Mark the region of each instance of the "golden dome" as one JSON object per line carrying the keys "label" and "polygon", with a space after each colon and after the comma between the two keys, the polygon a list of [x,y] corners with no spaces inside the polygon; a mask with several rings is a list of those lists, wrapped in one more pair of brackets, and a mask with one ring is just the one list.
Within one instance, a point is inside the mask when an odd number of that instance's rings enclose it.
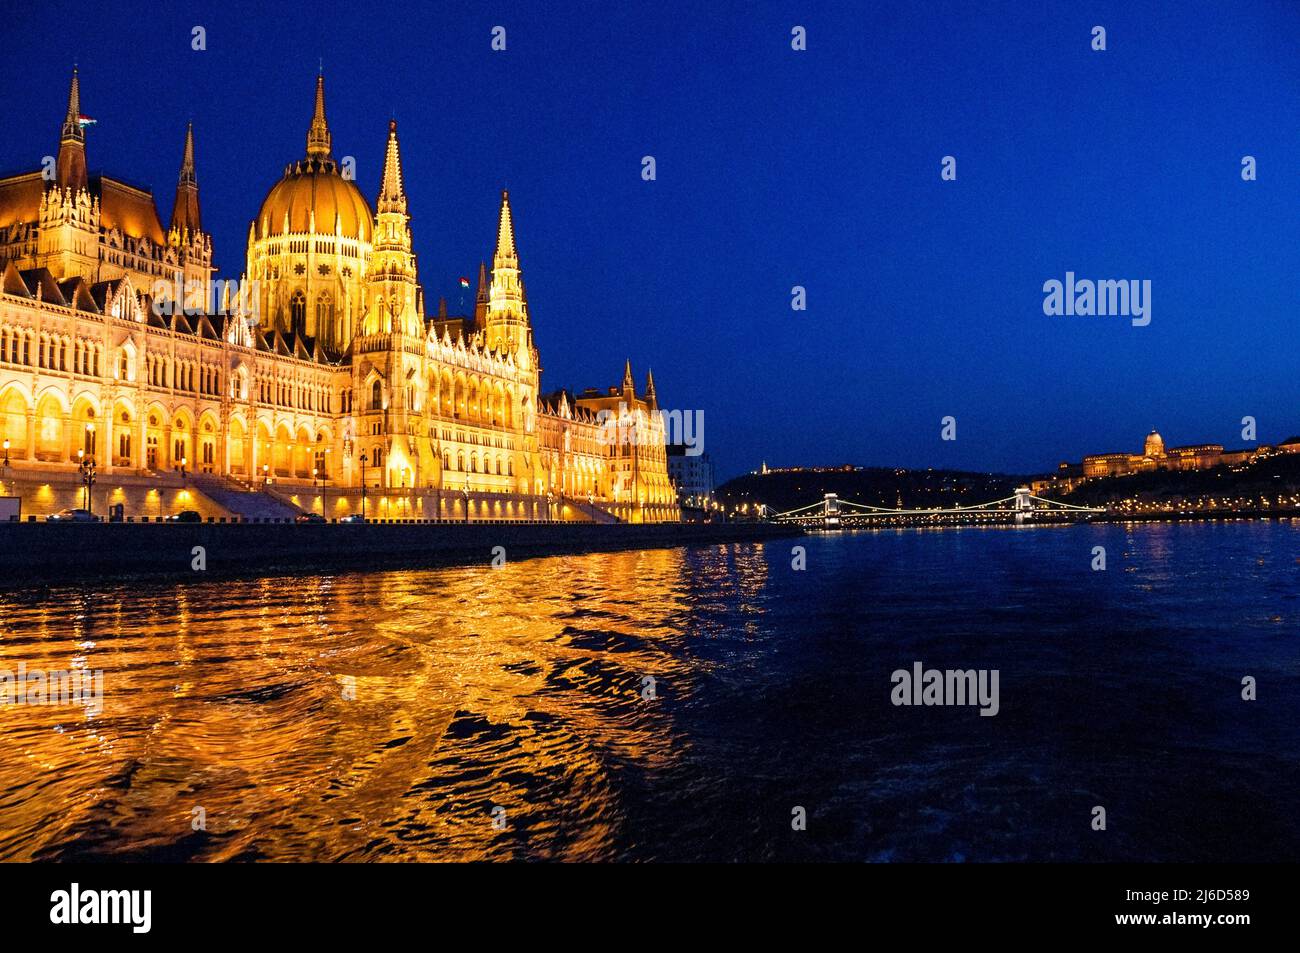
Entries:
{"label": "golden dome", "polygon": [[307,138],[307,156],[285,168],[284,178],[271,189],[262,205],[256,224],[259,237],[285,233],[285,221],[288,216],[288,232],[298,234],[335,235],[337,226],[343,236],[371,243],[373,235],[373,212],[354,181],[342,177],[331,155],[332,138],[326,121],[323,76],[317,77],[314,114]]}
{"label": "golden dome", "polygon": [[1144,443],[1144,456],[1155,458],[1163,456],[1165,451],[1163,439],[1159,433],[1153,430],[1147,436]]}
{"label": "golden dome", "polygon": [[343,236],[368,243],[372,241],[373,213],[355,182],[342,177],[333,161],[328,159],[305,159],[286,168],[285,176],[270,191],[263,203],[257,219],[258,237],[284,233],[286,213],[289,232],[300,234],[312,232],[312,215],[314,211],[314,233],[318,235],[335,235],[337,222]]}

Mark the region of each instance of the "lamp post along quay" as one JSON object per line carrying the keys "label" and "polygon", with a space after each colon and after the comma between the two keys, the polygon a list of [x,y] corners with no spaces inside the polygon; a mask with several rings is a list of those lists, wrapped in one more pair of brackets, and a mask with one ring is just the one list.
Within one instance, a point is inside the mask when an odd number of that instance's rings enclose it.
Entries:
{"label": "lamp post along quay", "polygon": [[366,516],[366,502],[367,492],[366,469],[368,458],[367,454],[363,451],[359,458],[361,466],[361,517],[364,523]]}
{"label": "lamp post along quay", "polygon": [[92,489],[95,482],[97,473],[95,460],[93,456],[86,456],[84,450],[78,450],[79,470],[83,487],[83,508],[93,516],[92,499]]}

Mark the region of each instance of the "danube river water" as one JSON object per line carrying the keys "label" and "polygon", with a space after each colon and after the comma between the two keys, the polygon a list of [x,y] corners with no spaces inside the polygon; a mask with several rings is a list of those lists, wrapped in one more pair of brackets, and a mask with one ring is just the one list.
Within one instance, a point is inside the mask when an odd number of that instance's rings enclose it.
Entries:
{"label": "danube river water", "polygon": [[[560,557],[470,568],[7,591],[0,595],[0,675],[69,670],[103,671],[102,697],[49,705],[38,694],[0,706],[0,858],[11,860],[437,860],[506,859],[951,861],[1292,860],[1300,849],[1300,522],[869,531],[763,544]],[[987,718],[972,706],[894,706],[891,672],[924,668],[998,670],[998,714]],[[806,547],[806,569],[792,569],[792,546]],[[1092,571],[1094,546],[1106,548],[1106,571]],[[1242,700],[1244,677],[1255,679],[1257,701]],[[1105,808],[1105,830],[1094,830],[1095,807]]]}

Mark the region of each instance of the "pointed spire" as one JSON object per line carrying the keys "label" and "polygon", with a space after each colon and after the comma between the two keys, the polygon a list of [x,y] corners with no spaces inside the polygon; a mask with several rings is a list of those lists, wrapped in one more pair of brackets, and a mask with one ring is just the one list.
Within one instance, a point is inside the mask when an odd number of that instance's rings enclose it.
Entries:
{"label": "pointed spire", "polygon": [[517,259],[517,255],[511,211],[509,203],[508,190],[503,190],[500,210],[497,245],[495,257],[499,259]]}
{"label": "pointed spire", "polygon": [[177,231],[179,237],[183,240],[186,233],[194,234],[201,231],[201,217],[195,165],[194,144],[192,123],[188,123],[183,156],[178,182],[170,229]]}
{"label": "pointed spire", "polygon": [[657,406],[657,398],[652,369],[648,370],[645,394],[645,398],[648,404],[653,408]]}
{"label": "pointed spire", "polygon": [[528,309],[523,290],[515,239],[508,190],[502,191],[497,245],[493,261],[492,277],[488,298],[486,324],[486,339],[488,348],[502,354],[515,355],[517,361],[527,362],[530,339]]}
{"label": "pointed spire", "polygon": [[474,310],[474,318],[476,329],[481,330],[485,329],[489,303],[489,294],[485,261],[481,261],[479,271]]}
{"label": "pointed spire", "polygon": [[393,212],[406,213],[407,207],[402,178],[396,120],[390,120],[386,154],[381,186],[377,204],[377,213]]}
{"label": "pointed spire", "polygon": [[414,337],[423,336],[425,314],[416,275],[416,265],[402,179],[396,120],[390,120],[384,165],[374,220],[374,242],[367,266],[367,278],[371,300],[377,303],[382,301],[384,310],[391,314],[390,326],[393,333]]}
{"label": "pointed spire", "polygon": [[179,179],[179,183],[197,185],[195,166],[193,131],[192,121],[187,123],[187,127],[182,164]]}
{"label": "pointed spire", "polygon": [[316,86],[314,113],[307,139],[307,158],[327,159],[331,157],[331,135],[327,124],[325,112],[324,85],[323,74],[318,74]]}
{"label": "pointed spire", "polygon": [[85,135],[80,109],[79,78],[77,69],[74,65],[71,80],[67,112],[62,128],[59,151],[56,164],[56,183],[61,188],[79,192],[87,187],[87,168],[85,152]]}
{"label": "pointed spire", "polygon": [[438,317],[440,320],[444,320],[448,318],[447,303],[445,296],[439,296]]}
{"label": "pointed spire", "polygon": [[84,141],[84,131],[80,123],[79,80],[78,69],[74,66],[72,73],[67,111],[61,136],[66,139],[71,138],[80,141]]}
{"label": "pointed spire", "polygon": [[630,394],[635,397],[634,383],[631,366],[630,359],[627,359],[625,365],[625,371],[622,385],[622,389],[625,394]]}

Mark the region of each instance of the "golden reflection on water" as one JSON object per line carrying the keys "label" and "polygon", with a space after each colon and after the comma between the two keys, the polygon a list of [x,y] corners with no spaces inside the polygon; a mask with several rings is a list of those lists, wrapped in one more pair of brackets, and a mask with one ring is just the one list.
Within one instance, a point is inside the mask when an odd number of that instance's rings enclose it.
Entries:
{"label": "golden reflection on water", "polygon": [[[706,611],[712,601],[743,613],[758,614],[768,569],[761,545],[558,557],[471,568],[159,585],[153,583],[0,595],[0,670],[103,670],[102,712],[80,704],[0,704],[0,859],[417,859],[600,858],[614,851],[627,791],[618,779],[625,765],[650,776],[668,769],[690,743],[673,719],[673,706],[688,698],[705,664],[689,646],[719,623]],[[645,676],[654,678],[658,700],[644,701]],[[505,830],[492,824],[496,806],[505,808]]]}

